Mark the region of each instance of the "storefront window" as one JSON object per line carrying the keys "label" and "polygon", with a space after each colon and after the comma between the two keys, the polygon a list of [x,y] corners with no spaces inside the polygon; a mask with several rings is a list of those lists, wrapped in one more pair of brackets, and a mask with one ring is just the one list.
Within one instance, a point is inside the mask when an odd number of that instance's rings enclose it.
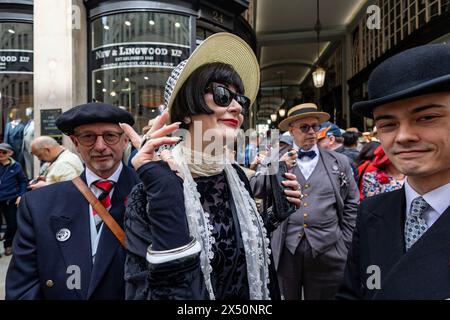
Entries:
{"label": "storefront window", "polygon": [[91,24],[91,43],[92,97],[96,100],[124,107],[135,116],[136,124],[136,129],[140,132],[143,127],[147,125],[148,120],[158,115],[158,109],[164,102],[164,89],[165,83],[172,69],[181,61],[188,58],[190,53],[191,41],[190,20],[188,16],[153,12],[135,12],[109,15],[95,19]]}
{"label": "storefront window", "polygon": [[197,44],[199,44],[204,40],[213,34],[215,33],[213,31],[206,28],[203,28],[198,26],[196,30],[196,38]]}
{"label": "storefront window", "polygon": [[[2,140],[11,144],[15,150],[16,157],[20,158],[20,152],[22,144],[22,135],[9,129],[22,130],[32,118],[33,102],[33,25],[30,23],[20,23],[0,22],[0,100],[2,120]],[[11,137],[4,136],[6,130],[10,133]]]}
{"label": "storefront window", "polygon": [[450,44],[450,33],[446,34],[445,35],[438,38],[430,42],[432,44]]}

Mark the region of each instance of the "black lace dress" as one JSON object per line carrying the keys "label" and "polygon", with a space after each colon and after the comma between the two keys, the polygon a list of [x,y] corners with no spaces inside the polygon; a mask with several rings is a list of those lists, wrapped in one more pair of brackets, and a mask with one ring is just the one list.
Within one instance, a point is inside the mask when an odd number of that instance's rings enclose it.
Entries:
{"label": "black lace dress", "polygon": [[[149,194],[143,183],[139,183],[129,195],[124,224],[126,235],[127,256],[125,266],[126,299],[209,299],[200,264],[199,254],[187,259],[174,260],[160,265],[149,265],[146,260],[147,247],[156,241],[156,235],[152,235],[152,214],[149,210],[149,205],[147,201]],[[212,249],[214,256],[211,262],[212,269],[211,280],[215,298],[219,300],[230,299],[249,299],[249,288],[248,284],[245,254],[238,220],[235,213],[234,202],[224,173],[214,176],[195,179],[204,211],[209,213],[210,222],[213,227],[212,234],[215,240]],[[174,182],[168,182],[164,179],[159,179],[163,185],[162,189],[171,194],[165,201],[163,207],[167,210],[161,214],[169,215],[175,210],[174,205],[182,199],[183,192],[181,186],[174,187]],[[270,282],[269,287],[271,299],[279,299],[279,291],[273,264],[269,264],[269,271]],[[241,169],[236,165],[235,169],[251,195],[249,183]],[[153,176],[161,177],[167,174],[163,168]]]}
{"label": "black lace dress", "polygon": [[224,172],[218,175],[207,177],[196,178],[197,188],[201,196],[201,203],[204,210],[210,214],[210,222],[213,227],[212,235],[216,241],[212,246],[214,257],[211,263],[213,270],[211,277],[212,286],[217,299],[249,299],[249,292],[244,248],[240,236],[240,230],[237,217],[233,214],[231,196]]}

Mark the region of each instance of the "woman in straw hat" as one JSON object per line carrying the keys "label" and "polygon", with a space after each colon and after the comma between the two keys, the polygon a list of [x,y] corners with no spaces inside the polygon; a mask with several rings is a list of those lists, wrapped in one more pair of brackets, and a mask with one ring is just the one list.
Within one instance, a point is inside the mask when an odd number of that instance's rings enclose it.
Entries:
{"label": "woman in straw hat", "polygon": [[[166,84],[165,103],[167,110],[156,121],[143,143],[129,127],[123,126],[124,130],[136,144],[143,144],[132,161],[143,183],[135,187],[129,198],[125,222],[128,254],[125,273],[128,299],[269,299],[280,298],[270,261],[269,240],[262,220],[257,211],[246,176],[238,166],[226,161],[226,154],[220,152],[231,139],[235,139],[245,114],[256,97],[259,84],[259,66],[251,48],[241,39],[229,33],[218,33],[205,40],[193,53],[189,59],[184,61],[174,69]],[[290,190],[285,191],[288,200],[299,206],[301,197],[294,175],[287,175],[285,184]],[[223,145],[210,151],[205,141],[212,138]],[[180,128],[185,130],[185,138],[181,143],[174,133]],[[161,152],[160,145],[177,145],[170,150],[166,148]]]}

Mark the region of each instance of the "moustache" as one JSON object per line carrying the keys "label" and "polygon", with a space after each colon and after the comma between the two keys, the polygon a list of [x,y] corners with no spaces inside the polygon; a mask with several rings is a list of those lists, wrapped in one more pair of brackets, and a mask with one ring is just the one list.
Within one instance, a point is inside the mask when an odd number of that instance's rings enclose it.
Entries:
{"label": "moustache", "polygon": [[91,153],[90,156],[93,157],[99,157],[112,156],[112,154],[105,154]]}

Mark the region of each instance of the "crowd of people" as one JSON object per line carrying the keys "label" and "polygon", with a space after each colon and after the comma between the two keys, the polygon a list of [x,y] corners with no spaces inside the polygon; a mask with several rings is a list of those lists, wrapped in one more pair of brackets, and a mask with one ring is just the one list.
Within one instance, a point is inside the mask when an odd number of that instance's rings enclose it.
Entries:
{"label": "crowd of people", "polygon": [[[355,128],[342,129],[313,103],[303,103],[291,108],[279,124],[280,136],[275,144],[262,143],[260,134],[252,134],[245,150],[244,163],[238,163],[234,149],[240,128],[259,90],[259,65],[251,48],[238,36],[218,32],[202,42],[189,58],[175,68],[167,81],[164,98],[165,110],[139,134],[132,128],[135,122],[131,114],[121,108],[100,102],[76,106],[63,113],[56,121],[57,128],[70,138],[74,148],[71,152],[50,137],[42,136],[32,140],[29,151],[42,162],[38,178],[30,180],[14,157],[15,148],[7,143],[0,143],[0,209],[8,225],[4,237],[5,255],[12,255],[6,278],[6,299],[143,299],[152,300],[173,299],[310,300],[333,299],[442,299],[449,297],[447,253],[450,218],[450,143],[448,139],[450,124],[450,47],[446,45],[428,45],[407,50],[388,59],[374,70],[369,79],[369,100],[355,103],[352,111],[374,120],[376,131],[361,133]],[[373,265],[382,271],[378,283],[369,282]],[[415,60],[424,62],[414,68],[409,67]],[[280,178],[275,168],[287,169]]]}

